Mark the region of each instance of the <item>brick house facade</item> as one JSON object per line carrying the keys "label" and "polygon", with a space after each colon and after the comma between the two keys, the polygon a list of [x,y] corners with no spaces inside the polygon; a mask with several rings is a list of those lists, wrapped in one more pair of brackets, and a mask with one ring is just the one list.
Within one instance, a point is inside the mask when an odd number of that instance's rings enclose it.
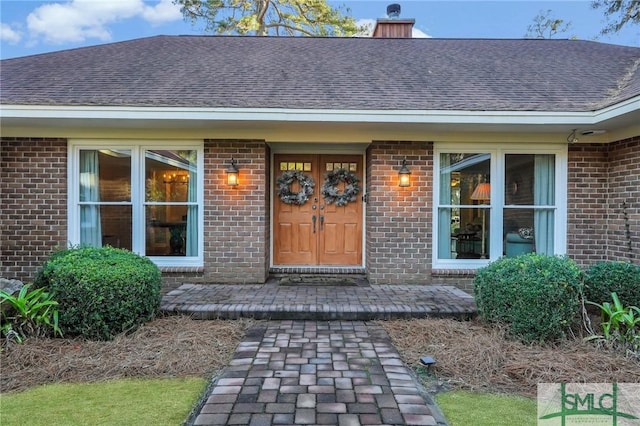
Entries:
{"label": "brick house facade", "polygon": [[[569,150],[569,205],[567,254],[584,266],[600,261],[640,261],[640,136],[613,143],[572,146]],[[29,281],[53,250],[66,246],[67,229],[66,212],[66,140],[53,138],[2,138],[0,183],[2,275]],[[186,281],[219,282],[263,282],[269,274],[269,220],[255,220],[256,215],[269,216],[269,196],[248,196],[228,195],[220,176],[213,173],[204,186],[215,196],[208,199],[205,233],[207,259],[203,268],[163,267],[165,288],[172,288]],[[464,270],[432,271],[430,263],[432,223],[429,190],[419,193],[395,194],[396,200],[370,198],[367,213],[366,249],[367,255],[366,270],[372,283],[410,283],[449,282],[469,290],[473,272]],[[377,186],[384,187],[386,179],[393,179],[398,156],[407,156],[412,164],[423,166],[413,168],[417,187],[429,188],[432,171],[430,142],[374,142],[367,151],[368,192],[384,194]],[[243,175],[251,187],[262,188],[257,194],[268,194],[268,147],[262,142],[225,141],[214,146],[205,142],[205,161],[215,170],[217,156],[222,152],[231,153],[253,165],[249,175]],[[227,219],[221,225],[226,230],[221,233],[217,224],[219,216]],[[421,234],[423,239],[411,238],[408,232]],[[228,253],[241,253],[245,255],[228,257]]]}
{"label": "brick house facade", "polygon": [[[528,250],[568,255],[584,266],[603,260],[640,262],[640,77],[640,49],[581,42],[526,40],[517,41],[359,40],[277,40],[225,37],[154,37],[137,41],[3,61],[0,160],[0,276],[29,281],[54,249],[83,242],[84,211],[97,204],[101,210],[102,243],[116,243],[150,256],[161,267],[166,290],[185,282],[228,283],[263,283],[272,272],[365,273],[371,283],[449,283],[470,290],[475,269],[505,254],[512,217],[518,218],[517,230],[541,227],[538,215],[552,217],[545,234],[521,241]],[[360,232],[362,252],[352,264],[277,264],[273,256],[286,239],[274,206],[279,202],[277,179],[288,170],[311,170],[311,162],[276,163],[276,155],[299,155],[322,159],[344,155],[359,159],[352,163],[319,162],[322,173],[339,164],[362,176]],[[248,57],[266,49],[277,58],[253,56],[259,67],[275,66],[285,79],[249,90],[230,73],[225,87],[208,80],[195,89],[174,81],[171,91],[157,92],[157,81],[132,83],[129,71],[120,75],[117,60],[112,65],[114,88],[92,92],[90,77],[84,87],[81,76],[73,74],[78,60],[89,64],[86,73],[101,72],[92,60],[108,53],[128,64],[131,57],[152,58],[159,41],[167,51],[214,49],[229,64],[240,59],[223,55],[243,49]],[[505,69],[502,75],[479,74],[462,93],[463,80],[434,82],[421,76],[430,60],[447,51],[462,76],[489,63],[465,65],[468,48],[488,48],[494,56],[542,47],[546,55],[538,58],[542,70],[570,51],[575,70],[553,69],[554,78],[528,87],[530,62]],[[127,163],[125,182],[100,173],[100,191],[111,194],[87,201],[82,192],[85,151],[110,164]],[[156,203],[148,197],[150,170],[177,170],[198,185],[182,185],[175,193],[191,195]],[[378,76],[371,52],[394,56],[398,51],[413,58],[388,74]],[[333,208],[315,193],[313,230],[306,239],[339,226],[322,222]],[[306,76],[309,58],[296,56],[299,51],[326,52],[327,48],[341,53]],[[593,54],[605,57],[614,70],[593,68],[593,81],[574,79],[577,68],[593,62]],[[185,241],[197,241],[191,254],[168,249],[169,231],[179,226]],[[489,92],[502,90],[505,78],[521,73],[522,93],[507,87],[493,99]],[[227,185],[227,169],[232,158],[238,164],[240,184],[236,187]],[[404,159],[411,174],[411,186],[398,187],[398,171]],[[149,219],[153,208],[181,211],[163,222]],[[491,200],[476,198],[474,190],[483,182],[492,184]],[[592,89],[565,104],[555,99],[574,97],[576,83]],[[625,76],[627,84],[612,97],[609,88]],[[397,82],[392,90],[381,87],[393,75]],[[273,64],[289,54],[288,69]],[[546,194],[537,189],[542,180],[552,189]],[[384,64],[398,63],[397,57],[379,59]],[[315,191],[324,184],[319,172]],[[187,164],[185,151],[197,159]],[[473,234],[463,232],[467,224],[474,227]],[[61,78],[60,86],[43,84]],[[535,243],[546,238],[547,249]],[[312,229],[310,221],[299,228]],[[165,179],[163,189],[174,183]]]}

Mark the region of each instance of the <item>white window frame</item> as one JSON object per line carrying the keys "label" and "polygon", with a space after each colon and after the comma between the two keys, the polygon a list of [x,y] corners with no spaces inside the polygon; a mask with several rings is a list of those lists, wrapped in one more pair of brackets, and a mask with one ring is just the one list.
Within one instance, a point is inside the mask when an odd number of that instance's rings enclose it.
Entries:
{"label": "white window frame", "polygon": [[68,241],[70,245],[80,245],[80,240],[79,165],[80,150],[119,149],[131,150],[131,203],[127,202],[122,204],[132,205],[132,251],[141,255],[145,255],[145,216],[144,184],[145,150],[163,149],[168,150],[197,150],[197,171],[198,241],[198,256],[146,256],[159,267],[203,267],[204,252],[204,144],[202,140],[137,140],[133,139],[123,140],[88,140],[70,140],[68,146]]}
{"label": "white window frame", "polygon": [[491,203],[489,209],[489,241],[502,241],[503,219],[503,211],[505,207],[511,208],[511,205],[505,206],[504,194],[505,182],[505,155],[510,154],[555,154],[555,191],[554,226],[554,254],[561,255],[566,254],[567,208],[568,152],[567,145],[539,144],[532,146],[522,146],[517,144],[497,143],[452,143],[448,142],[434,144],[433,198],[432,229],[433,229],[432,264],[433,269],[475,269],[485,266],[503,256],[503,249],[502,244],[490,244],[488,259],[438,259],[438,253],[439,241],[441,237],[438,232],[438,210],[440,206],[440,155],[444,153],[483,153],[490,154]]}

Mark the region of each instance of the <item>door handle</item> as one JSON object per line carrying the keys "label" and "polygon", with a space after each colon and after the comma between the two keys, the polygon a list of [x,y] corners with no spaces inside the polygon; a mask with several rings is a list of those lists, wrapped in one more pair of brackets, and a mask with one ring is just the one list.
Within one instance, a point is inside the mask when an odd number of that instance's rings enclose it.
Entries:
{"label": "door handle", "polygon": [[324,216],[325,215],[320,215],[320,228],[321,232],[323,230]]}
{"label": "door handle", "polygon": [[316,221],[317,219],[315,215],[312,216],[313,229],[313,233],[316,233]]}

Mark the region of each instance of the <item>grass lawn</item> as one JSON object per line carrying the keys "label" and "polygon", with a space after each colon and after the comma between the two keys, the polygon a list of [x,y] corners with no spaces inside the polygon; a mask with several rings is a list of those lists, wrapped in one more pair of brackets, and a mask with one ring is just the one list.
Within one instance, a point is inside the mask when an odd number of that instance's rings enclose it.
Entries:
{"label": "grass lawn", "polygon": [[517,396],[501,395],[460,391],[453,391],[436,394],[436,400],[438,405],[443,412],[450,426],[489,426],[536,425],[537,408],[535,400]]}
{"label": "grass lawn", "polygon": [[3,426],[27,425],[31,426],[48,425],[179,425],[184,422],[206,386],[207,380],[199,378],[179,378],[175,379],[126,379],[92,383],[70,384],[59,384],[40,386],[23,392],[0,395],[0,404],[2,411],[0,422]]}

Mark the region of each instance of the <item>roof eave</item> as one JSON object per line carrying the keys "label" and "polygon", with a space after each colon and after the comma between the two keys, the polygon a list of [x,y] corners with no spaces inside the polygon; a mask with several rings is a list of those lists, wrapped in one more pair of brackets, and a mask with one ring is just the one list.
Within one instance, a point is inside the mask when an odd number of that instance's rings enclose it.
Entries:
{"label": "roof eave", "polygon": [[475,111],[453,110],[354,110],[320,109],[251,108],[142,107],[132,106],[60,106],[38,105],[1,105],[0,110],[0,124],[4,130],[21,127],[85,128],[89,127],[110,128],[146,128],[151,125],[157,128],[217,128],[252,123],[256,126],[278,123],[298,126],[303,124],[370,125],[389,128],[397,126],[410,126],[427,130],[447,126],[460,131],[501,131],[505,132],[534,131],[546,132],[553,131],[563,131],[568,128],[584,129],[597,127],[612,131],[633,127],[640,121],[640,95],[611,106],[593,111]]}

